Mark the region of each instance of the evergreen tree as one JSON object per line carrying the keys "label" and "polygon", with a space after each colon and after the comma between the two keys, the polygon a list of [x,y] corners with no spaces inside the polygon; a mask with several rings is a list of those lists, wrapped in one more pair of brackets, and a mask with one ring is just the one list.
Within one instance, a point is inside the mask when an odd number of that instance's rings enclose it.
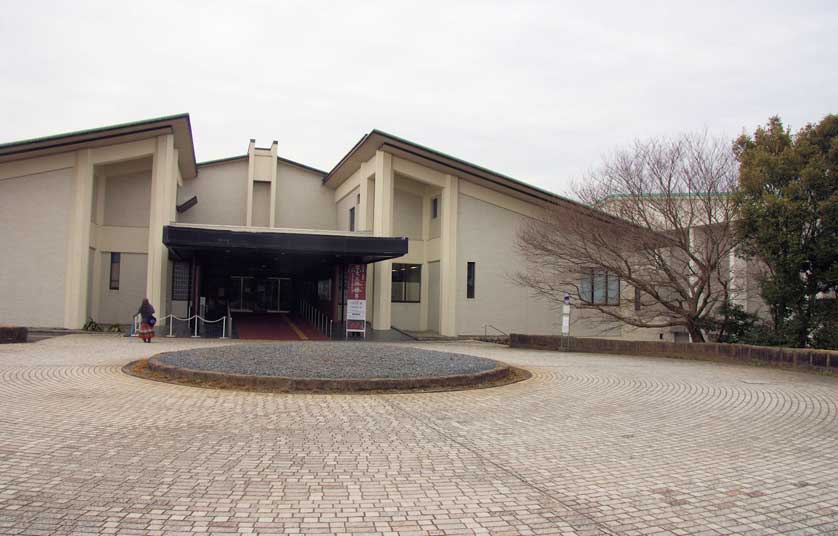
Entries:
{"label": "evergreen tree", "polygon": [[830,344],[827,331],[835,326],[834,309],[835,293],[838,288],[838,115],[829,115],[816,125],[809,124],[793,136],[778,117],[772,117],[766,126],[758,128],[752,137],[743,134],[735,143],[735,152],[740,164],[740,191],[738,197],[740,212],[738,227],[746,253],[764,261],[768,273],[761,283],[763,298],[770,308],[776,332],[790,344],[801,346]]}

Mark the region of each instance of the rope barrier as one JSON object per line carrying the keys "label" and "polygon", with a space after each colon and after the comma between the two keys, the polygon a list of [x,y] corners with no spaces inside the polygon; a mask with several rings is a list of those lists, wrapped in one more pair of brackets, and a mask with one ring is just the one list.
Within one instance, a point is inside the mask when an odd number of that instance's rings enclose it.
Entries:
{"label": "rope barrier", "polygon": [[[212,324],[222,322],[222,334],[220,338],[223,339],[229,338],[227,335],[227,316],[214,320],[209,320],[196,314],[188,317],[182,318],[172,314],[170,314],[160,319],[165,321],[168,320],[169,332],[168,337],[174,337],[173,332],[173,324],[172,320],[176,320],[186,322],[190,322],[195,319],[199,320],[203,322]],[[134,336],[139,329],[139,320],[142,316],[138,314],[134,316],[134,321],[131,336]],[[196,320],[193,338],[199,338],[198,331],[198,323]]]}

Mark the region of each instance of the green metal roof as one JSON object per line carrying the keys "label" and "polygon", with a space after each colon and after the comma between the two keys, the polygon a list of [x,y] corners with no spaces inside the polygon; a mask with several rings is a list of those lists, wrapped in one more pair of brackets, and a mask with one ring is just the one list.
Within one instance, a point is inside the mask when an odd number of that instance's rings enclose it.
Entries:
{"label": "green metal roof", "polygon": [[100,127],[67,132],[46,136],[8,142],[0,144],[0,150],[8,147],[59,140],[63,138],[100,133],[106,131],[133,127],[156,122],[168,121],[185,118],[188,122],[189,118],[189,113],[178,114],[136,121],[122,123]]}
{"label": "green metal roof", "polygon": [[86,143],[96,142],[109,137],[138,134],[158,128],[170,128],[175,137],[175,144],[180,150],[179,163],[185,176],[193,176],[196,172],[196,162],[190,117],[188,113],[184,113],[137,121],[122,123],[89,129],[68,132],[46,136],[15,141],[0,144],[0,157],[6,157],[17,158],[28,153],[37,154],[37,152],[56,152],[67,146],[75,146]]}
{"label": "green metal roof", "polygon": [[496,177],[514,185],[520,186],[538,194],[596,211],[598,210],[588,205],[514,178],[510,176],[473,163],[421,144],[414,142],[379,129],[374,129],[361,138],[324,178],[324,182],[328,181],[344,162],[348,160],[367,140],[376,135],[410,146],[429,154],[475,170],[491,176]]}

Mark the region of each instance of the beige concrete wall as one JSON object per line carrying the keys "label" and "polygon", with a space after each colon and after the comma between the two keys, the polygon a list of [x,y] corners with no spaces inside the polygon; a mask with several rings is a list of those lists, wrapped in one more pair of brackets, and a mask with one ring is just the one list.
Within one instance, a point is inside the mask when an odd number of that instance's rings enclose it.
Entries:
{"label": "beige concrete wall", "polygon": [[359,188],[356,188],[347,195],[338,201],[336,208],[336,229],[343,231],[349,231],[349,209],[355,206],[356,210],[355,220],[356,222],[356,230],[359,230],[358,224],[359,222],[359,211],[360,209],[357,202],[359,192]]}
{"label": "beige concrete wall", "polygon": [[[507,333],[553,334],[560,330],[560,315],[546,303],[532,296],[528,289],[520,287],[510,279],[510,275],[525,268],[523,260],[514,250],[516,229],[524,216],[466,195],[459,195],[459,219],[457,272],[457,327],[460,335],[484,334],[484,324],[490,324]],[[466,299],[466,262],[476,262],[475,299]]]}
{"label": "beige concrete wall", "polygon": [[[151,179],[150,172],[141,172],[130,175],[107,177],[105,182],[104,209],[104,225],[124,227],[148,227],[149,221],[151,198]],[[94,184],[101,182],[96,180]]]}
{"label": "beige concrete wall", "polygon": [[[585,337],[626,338],[644,340],[653,338],[642,330],[624,325],[618,322],[614,322],[597,311],[578,307],[578,303],[574,303],[571,309],[571,319],[570,332],[571,336]],[[553,334],[561,335],[560,317],[557,316],[556,326]],[[620,307],[631,307],[627,302]],[[555,315],[561,315],[560,310]]]}
{"label": "beige concrete wall", "polygon": [[420,312],[421,308],[419,303],[392,303],[391,308],[391,324],[395,327],[401,329],[416,331],[420,330]]}
{"label": "beige concrete wall", "polygon": [[198,204],[186,211],[177,215],[177,221],[185,223],[228,225],[245,225],[248,163],[247,159],[241,159],[204,166],[200,166],[198,176],[192,179],[185,179],[178,193],[178,202],[182,203],[194,195],[198,195]]}
{"label": "beige concrete wall", "polygon": [[[246,225],[248,160],[242,159],[201,166],[197,178],[185,180],[178,193],[178,202],[186,201],[194,195],[198,196],[198,204],[178,216],[178,222],[187,223],[229,225]],[[284,162],[277,162],[275,216],[274,227],[335,230],[339,228],[334,199],[334,191],[322,185],[322,175]],[[270,183],[256,180],[253,186],[252,225],[257,226],[268,226],[270,210]],[[269,159],[259,158],[258,179],[267,174],[263,164]]]}
{"label": "beige concrete wall", "polygon": [[[487,196],[482,200],[468,195],[460,194],[457,276],[457,323],[459,335],[483,334],[485,324],[490,324],[508,333],[513,332],[548,335],[561,333],[561,307],[533,294],[529,289],[519,286],[512,280],[512,276],[526,267],[524,260],[515,250],[516,228],[530,215],[537,215],[540,208],[518,200],[512,202],[505,196]],[[658,340],[660,333],[669,336],[668,330],[639,329],[614,321],[597,311],[581,308],[574,304],[571,311],[571,335],[583,337],[599,337],[644,340]],[[470,261],[476,262],[476,294],[474,299],[466,299],[466,263]],[[626,311],[633,309],[633,288],[623,283],[621,287],[621,301],[619,307]],[[486,195],[472,188],[476,194]]]}
{"label": "beige concrete wall", "polygon": [[335,210],[334,190],[322,185],[322,175],[279,161],[277,170],[276,207],[275,227],[318,229],[335,230],[340,228]]}
{"label": "beige concrete wall", "polygon": [[266,227],[270,226],[270,208],[271,204],[270,200],[271,184],[267,182],[255,181],[253,184],[253,210],[252,225],[258,227]]}
{"label": "beige concrete wall", "polygon": [[394,230],[396,236],[404,236],[414,240],[422,240],[423,231],[422,226],[422,213],[423,203],[422,196],[397,189],[394,192]]}
{"label": "beige concrete wall", "polygon": [[60,327],[64,321],[66,236],[71,207],[71,186],[74,169],[67,168],[0,180],[0,249],[6,257],[0,269],[0,324],[13,324],[25,326]]}
{"label": "beige concrete wall", "polygon": [[[120,280],[119,290],[109,290],[110,274],[110,252],[101,252],[101,258],[102,267],[100,282],[100,301],[97,322],[110,324],[115,323],[125,324],[130,322],[145,297],[147,277],[147,254],[121,253]],[[157,310],[161,309],[159,304],[153,303]]]}
{"label": "beige concrete wall", "polygon": [[272,177],[272,172],[271,165],[275,162],[275,158],[269,151],[259,150],[259,152],[254,154],[254,178],[269,181]]}

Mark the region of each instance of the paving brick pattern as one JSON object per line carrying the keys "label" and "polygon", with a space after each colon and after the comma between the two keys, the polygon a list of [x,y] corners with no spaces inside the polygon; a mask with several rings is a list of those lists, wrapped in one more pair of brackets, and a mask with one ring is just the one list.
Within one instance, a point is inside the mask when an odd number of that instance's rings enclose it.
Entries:
{"label": "paving brick pattern", "polygon": [[169,535],[219,534],[458,535],[838,535],[838,379],[770,369],[675,360],[513,350],[481,343],[434,343],[422,347],[486,356],[529,368],[535,376],[529,381],[494,389],[424,394],[382,395],[282,395],[208,390],[146,381],[123,375],[121,365],[149,353],[218,343],[157,339],[151,346],[120,337],[79,335],[56,338],[34,344],[0,346],[0,535],[81,534]]}

